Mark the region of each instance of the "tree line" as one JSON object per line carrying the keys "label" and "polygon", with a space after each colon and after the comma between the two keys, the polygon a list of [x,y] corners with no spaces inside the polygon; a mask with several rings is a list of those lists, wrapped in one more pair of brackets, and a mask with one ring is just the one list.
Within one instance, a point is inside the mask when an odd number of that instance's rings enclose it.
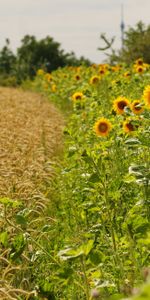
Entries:
{"label": "tree line", "polygon": [[[10,84],[14,82],[18,84],[27,79],[33,79],[36,74],[37,70],[40,68],[44,69],[46,72],[50,72],[60,67],[63,67],[68,65],[77,66],[82,64],[89,65],[93,63],[90,60],[83,57],[77,58],[73,52],[69,53],[65,53],[63,49],[61,49],[61,44],[55,41],[52,37],[48,36],[45,38],[38,40],[35,36],[31,35],[25,35],[21,41],[21,45],[17,49],[15,55],[11,49],[9,39],[6,39],[5,45],[0,51],[0,83],[2,78],[12,81]],[[107,58],[105,62],[112,64],[120,63],[124,63],[129,64],[138,58],[142,58],[144,62],[150,64],[150,25],[146,26],[145,24],[140,21],[136,24],[134,28],[130,26],[124,34],[123,47],[117,51],[113,49],[113,43],[114,39],[113,37],[109,43],[104,34],[101,36],[106,44],[106,47],[97,49],[104,51],[109,48],[110,54],[104,52]]]}
{"label": "tree line", "polygon": [[23,80],[28,79],[33,79],[36,74],[37,70],[41,68],[45,70],[46,72],[50,72],[60,67],[65,67],[63,66],[70,65],[77,66],[83,64],[90,65],[91,61],[81,56],[78,60],[73,52],[69,53],[65,53],[63,49],[61,49],[61,44],[55,41],[52,37],[48,36],[45,38],[38,40],[35,36],[31,35],[25,35],[21,41],[21,45],[17,49],[16,53],[15,55],[11,49],[10,42],[7,38],[4,46],[0,52],[0,76],[14,78],[19,85]]}

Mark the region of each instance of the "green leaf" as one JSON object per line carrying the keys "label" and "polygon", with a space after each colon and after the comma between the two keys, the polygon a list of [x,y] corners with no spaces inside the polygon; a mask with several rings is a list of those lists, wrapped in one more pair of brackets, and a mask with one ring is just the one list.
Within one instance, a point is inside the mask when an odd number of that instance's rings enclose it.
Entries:
{"label": "green leaf", "polygon": [[95,183],[100,181],[99,176],[98,177],[97,173],[94,173],[90,176],[89,181],[90,182]]}
{"label": "green leaf", "polygon": [[27,225],[27,222],[26,218],[22,215],[21,214],[17,214],[15,218],[16,218],[17,225],[18,224],[23,225]]}
{"label": "green leaf", "polygon": [[105,260],[105,255],[101,252],[97,250],[92,250],[90,253],[90,260],[94,265],[98,265],[99,264]]}
{"label": "green leaf", "polygon": [[0,241],[4,247],[7,247],[8,243],[8,233],[6,232],[2,232],[0,235]]}
{"label": "green leaf", "polygon": [[0,198],[0,203],[8,206],[15,207],[13,208],[20,206],[21,204],[21,202],[16,200],[11,199],[7,197],[3,197],[5,198]]}
{"label": "green leaf", "polygon": [[58,256],[63,260],[73,259],[81,256],[85,253],[82,252],[84,251],[79,248],[75,250],[71,248],[69,248],[59,251]]}
{"label": "green leaf", "polygon": [[20,234],[16,236],[11,247],[10,255],[11,259],[15,260],[16,259],[19,257],[20,257],[24,250],[26,246],[26,242],[24,236],[21,234]]}
{"label": "green leaf", "polygon": [[82,155],[81,155],[83,159],[86,163],[90,165],[92,163],[92,159],[91,158],[88,154],[86,150],[85,149],[82,153]]}
{"label": "green leaf", "polygon": [[77,153],[77,148],[74,146],[70,146],[68,150],[68,157],[72,157],[73,155]]}
{"label": "green leaf", "polygon": [[125,142],[125,144],[134,146],[135,144],[135,146],[141,144],[141,143],[138,139],[134,138],[129,138],[131,139],[127,139]]}
{"label": "green leaf", "polygon": [[83,251],[86,257],[88,254],[89,254],[93,247],[94,241],[95,240],[89,240],[87,244],[85,244],[80,248],[84,250]]}
{"label": "green leaf", "polygon": [[131,174],[126,174],[123,179],[123,182],[128,183],[136,182],[135,181],[135,177]]}
{"label": "green leaf", "polygon": [[51,230],[51,225],[47,225],[47,224],[43,226],[42,231],[43,232],[47,232]]}
{"label": "green leaf", "polygon": [[79,248],[72,249],[74,248],[69,248],[59,251],[58,256],[63,260],[65,260],[77,258],[83,255],[87,256],[90,252],[93,247],[94,242],[93,240],[89,240],[87,244],[84,244],[78,247]]}

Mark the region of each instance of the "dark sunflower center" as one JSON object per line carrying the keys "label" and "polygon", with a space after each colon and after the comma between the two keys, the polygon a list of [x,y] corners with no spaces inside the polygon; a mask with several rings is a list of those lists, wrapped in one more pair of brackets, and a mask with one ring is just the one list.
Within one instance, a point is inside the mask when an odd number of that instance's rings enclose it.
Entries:
{"label": "dark sunflower center", "polygon": [[81,100],[81,95],[77,95],[76,98],[76,100]]}
{"label": "dark sunflower center", "polygon": [[76,80],[79,80],[80,78],[80,76],[78,75],[76,75]]}
{"label": "dark sunflower center", "polygon": [[92,81],[94,83],[96,83],[100,80],[96,77],[94,77]]}
{"label": "dark sunflower center", "polygon": [[131,75],[128,71],[125,75],[127,77]]}
{"label": "dark sunflower center", "polygon": [[138,70],[139,73],[143,71],[143,68],[141,67],[139,67]]}
{"label": "dark sunflower center", "polygon": [[137,64],[139,65],[143,65],[143,61],[142,60],[138,60]]}
{"label": "dark sunflower center", "polygon": [[108,127],[106,123],[102,122],[99,124],[99,131],[103,133],[105,133],[107,131]]}
{"label": "dark sunflower center", "polygon": [[126,127],[127,127],[129,131],[134,131],[134,125],[133,127],[132,123],[128,123],[127,125],[126,123]]}
{"label": "dark sunflower center", "polygon": [[99,70],[101,71],[98,73],[103,74],[106,72],[104,70]]}
{"label": "dark sunflower center", "polygon": [[122,110],[126,107],[124,106],[127,106],[127,103],[126,102],[122,100],[123,101],[118,102],[118,107],[121,111]]}

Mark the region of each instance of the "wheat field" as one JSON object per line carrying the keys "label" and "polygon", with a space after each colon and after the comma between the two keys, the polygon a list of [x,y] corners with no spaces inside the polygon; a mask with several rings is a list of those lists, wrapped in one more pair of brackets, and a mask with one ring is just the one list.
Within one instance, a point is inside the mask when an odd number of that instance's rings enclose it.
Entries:
{"label": "wheat field", "polygon": [[56,152],[61,151],[62,133],[64,122],[60,114],[54,106],[41,96],[31,92],[25,92],[20,90],[9,88],[0,88],[0,168],[0,193],[1,197],[7,197],[15,199],[27,200],[28,201],[39,195],[44,194],[44,189],[45,183],[49,182],[53,174],[53,157],[56,156]]}

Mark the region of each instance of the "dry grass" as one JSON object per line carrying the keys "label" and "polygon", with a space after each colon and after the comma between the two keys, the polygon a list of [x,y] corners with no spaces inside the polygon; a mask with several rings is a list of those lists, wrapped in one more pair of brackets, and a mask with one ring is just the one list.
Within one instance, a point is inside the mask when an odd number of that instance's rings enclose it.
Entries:
{"label": "dry grass", "polygon": [[0,168],[0,197],[9,197],[13,199],[30,200],[39,195],[44,196],[45,191],[44,190],[45,183],[49,183],[52,177],[54,171],[53,170],[54,157],[57,154],[58,150],[61,151],[62,137],[62,130],[64,123],[62,117],[55,107],[40,95],[29,92],[24,92],[16,89],[8,88],[0,88]]}
{"label": "dry grass", "polygon": [[[24,208],[28,208],[28,223],[26,229],[31,238],[31,245],[33,253],[38,246],[36,240],[40,241],[40,227],[47,223],[52,223],[56,220],[46,214],[46,208],[50,201],[51,189],[51,183],[54,177],[54,167],[58,162],[58,155],[62,150],[62,135],[64,124],[62,116],[53,105],[40,95],[30,92],[24,92],[18,89],[6,88],[0,88],[0,199],[5,198],[13,200],[20,200],[23,204]],[[17,235],[24,232],[21,226],[15,223],[15,216],[17,209],[6,208],[4,204],[0,204],[0,234],[7,231],[8,237],[8,241],[6,247],[0,243],[0,300],[28,299],[37,294],[30,285],[31,256],[30,251],[27,246],[23,254],[21,254],[21,262],[17,263],[10,258],[11,244]]]}

